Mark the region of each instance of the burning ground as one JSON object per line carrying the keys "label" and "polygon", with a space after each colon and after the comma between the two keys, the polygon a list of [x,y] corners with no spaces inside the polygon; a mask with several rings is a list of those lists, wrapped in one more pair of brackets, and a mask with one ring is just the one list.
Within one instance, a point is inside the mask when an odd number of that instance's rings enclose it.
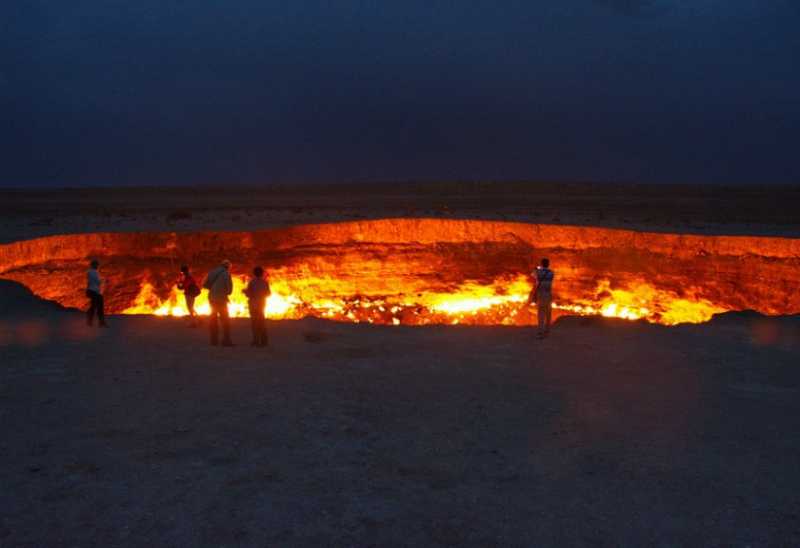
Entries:
{"label": "burning ground", "polygon": [[[87,259],[100,258],[108,284],[106,295],[109,312],[131,314],[186,315],[183,300],[174,283],[179,264],[193,264],[198,276],[225,256],[234,261],[234,292],[229,311],[238,318],[248,313],[242,291],[247,270],[256,263],[266,266],[274,294],[267,303],[267,316],[276,319],[296,319],[310,316],[333,320],[398,325],[460,324],[487,325],[530,325],[533,320],[526,302],[532,286],[528,275],[540,257],[549,255],[557,271],[555,314],[594,315],[644,320],[667,325],[708,321],[715,313],[751,309],[769,315],[800,313],[800,240],[791,238],[650,233],[600,228],[466,220],[416,219],[388,219],[371,221],[309,225],[250,232],[148,233],[105,233],[52,236],[0,246],[0,276],[21,282],[40,296],[67,306],[84,306],[81,288]],[[209,312],[205,294],[197,300],[200,313]]]}

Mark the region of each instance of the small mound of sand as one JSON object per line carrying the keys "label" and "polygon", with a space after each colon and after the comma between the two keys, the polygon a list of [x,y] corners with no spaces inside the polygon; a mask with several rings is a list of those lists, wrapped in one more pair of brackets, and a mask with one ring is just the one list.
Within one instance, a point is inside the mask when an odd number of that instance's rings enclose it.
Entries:
{"label": "small mound of sand", "polygon": [[[47,301],[36,296],[27,288],[21,284],[12,281],[0,279],[0,316],[12,316],[19,317],[40,316],[67,309],[54,302]],[[80,291],[77,287],[75,291]]]}

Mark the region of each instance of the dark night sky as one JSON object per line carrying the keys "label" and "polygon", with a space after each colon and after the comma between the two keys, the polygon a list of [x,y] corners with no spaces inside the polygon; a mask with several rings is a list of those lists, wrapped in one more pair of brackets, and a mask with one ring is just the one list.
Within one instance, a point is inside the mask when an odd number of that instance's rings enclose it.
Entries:
{"label": "dark night sky", "polygon": [[189,0],[4,0],[0,5],[0,186],[373,181],[377,180],[549,180],[737,183],[800,182],[800,69],[800,3],[796,0],[684,0],[442,1]]}

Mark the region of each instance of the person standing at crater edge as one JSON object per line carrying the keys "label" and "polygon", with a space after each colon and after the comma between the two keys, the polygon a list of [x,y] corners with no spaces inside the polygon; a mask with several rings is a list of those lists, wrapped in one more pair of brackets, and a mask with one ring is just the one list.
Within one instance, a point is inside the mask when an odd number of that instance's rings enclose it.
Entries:
{"label": "person standing at crater edge", "polygon": [[244,292],[248,299],[248,303],[253,337],[252,342],[252,346],[264,347],[268,345],[268,339],[265,322],[265,313],[266,301],[271,293],[268,281],[264,277],[264,269],[260,266],[256,266],[253,271],[253,277],[249,282]]}
{"label": "person standing at crater edge", "polygon": [[228,297],[232,292],[233,287],[230,272],[231,261],[225,260],[219,266],[209,272],[202,286],[209,291],[210,316],[209,321],[210,344],[215,346],[219,344],[218,335],[219,328],[218,321],[222,324],[223,334],[222,346],[234,346],[231,340],[229,312],[227,307]]}
{"label": "person standing at crater edge", "polygon": [[87,282],[86,295],[90,301],[90,305],[87,311],[87,326],[93,326],[93,317],[97,314],[98,326],[103,328],[108,327],[105,321],[104,310],[104,301],[102,291],[103,281],[98,272],[99,264],[98,260],[92,260],[87,275]]}
{"label": "person standing at crater edge", "polygon": [[554,273],[549,267],[549,259],[543,258],[540,264],[533,273],[535,280],[535,285],[529,297],[529,303],[535,303],[537,307],[537,314],[538,320],[537,325],[539,338],[545,338],[549,333],[551,320],[552,300],[552,284],[554,277]]}
{"label": "person standing at crater edge", "polygon": [[197,327],[199,324],[196,313],[194,309],[194,304],[196,297],[200,294],[200,290],[187,265],[182,265],[180,269],[181,274],[177,284],[178,289],[183,291],[189,316],[189,327]]}

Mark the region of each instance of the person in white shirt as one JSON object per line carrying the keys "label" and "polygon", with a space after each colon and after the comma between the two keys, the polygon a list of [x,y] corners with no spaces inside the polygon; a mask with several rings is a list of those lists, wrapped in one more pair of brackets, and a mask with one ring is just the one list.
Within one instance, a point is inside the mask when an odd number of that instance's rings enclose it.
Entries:
{"label": "person in white shirt", "polygon": [[552,299],[552,284],[554,277],[554,272],[549,269],[549,259],[543,258],[540,264],[532,274],[535,281],[534,289],[532,291],[529,298],[529,303],[534,303],[537,305],[538,327],[538,338],[545,338],[549,333],[551,321]]}
{"label": "person in white shirt", "polygon": [[92,327],[95,314],[98,320],[98,327],[108,327],[105,321],[104,308],[104,301],[102,293],[103,285],[103,281],[98,272],[99,262],[96,260],[92,260],[87,275],[87,282],[86,295],[90,302],[89,308],[87,311],[87,325]]}

